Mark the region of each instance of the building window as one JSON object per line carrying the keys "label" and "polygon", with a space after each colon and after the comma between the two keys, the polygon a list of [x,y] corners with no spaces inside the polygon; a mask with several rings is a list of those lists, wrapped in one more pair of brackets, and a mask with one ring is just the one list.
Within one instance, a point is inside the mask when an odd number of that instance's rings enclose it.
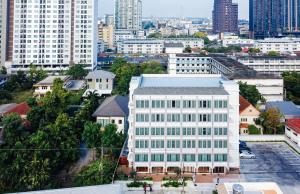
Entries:
{"label": "building window", "polygon": [[164,148],[164,140],[152,140],[151,143],[151,148],[159,149],[160,148]]}
{"label": "building window", "polygon": [[180,100],[171,100],[167,101],[167,107],[170,108],[180,108]]}
{"label": "building window", "polygon": [[228,129],[226,128],[214,128],[214,135],[227,135]]}
{"label": "building window", "polygon": [[214,143],[214,148],[227,148],[227,140],[215,140]]}
{"label": "building window", "polygon": [[196,101],[192,100],[184,100],[183,103],[183,108],[196,108]]}
{"label": "building window", "polygon": [[228,118],[227,119],[227,114],[215,114],[214,117],[214,122],[227,122]]}
{"label": "building window", "polygon": [[211,140],[199,140],[198,145],[199,148],[211,148]]}
{"label": "building window", "polygon": [[164,135],[164,128],[151,128],[151,135],[160,135],[158,136],[163,135]]}
{"label": "building window", "polygon": [[214,161],[217,162],[226,162],[227,160],[227,154],[215,154],[214,157]]}
{"label": "building window", "polygon": [[136,122],[149,122],[149,115],[147,114],[136,114]]}
{"label": "building window", "polygon": [[214,108],[227,108],[228,107],[228,103],[227,100],[215,100],[214,103]]}
{"label": "building window", "polygon": [[185,135],[196,135],[196,129],[194,128],[183,128],[182,130],[182,134]]}
{"label": "building window", "polygon": [[161,100],[152,100],[152,108],[165,108],[165,101]]}
{"label": "building window", "polygon": [[183,122],[195,122],[196,120],[196,115],[194,114],[183,114]]}
{"label": "building window", "polygon": [[167,143],[167,148],[180,148],[180,140],[168,140]]}
{"label": "building window", "polygon": [[198,107],[201,108],[211,108],[211,101],[209,100],[200,100],[198,103]]}
{"label": "building window", "polygon": [[136,135],[138,136],[142,135],[140,136],[149,135],[149,128],[136,128]]}
{"label": "building window", "polygon": [[148,140],[137,140],[135,143],[135,148],[148,148]]}
{"label": "building window", "polygon": [[211,135],[211,128],[200,128],[198,129],[199,135]]}
{"label": "building window", "polygon": [[119,119],[118,124],[122,124],[122,120],[120,120]]}
{"label": "building window", "polygon": [[199,154],[198,157],[198,161],[201,162],[211,162],[211,155],[209,154]]}
{"label": "building window", "polygon": [[180,160],[180,154],[167,154],[167,161],[170,162],[179,162]]}
{"label": "building window", "polygon": [[135,161],[138,162],[148,162],[148,154],[135,154]]}
{"label": "building window", "polygon": [[167,128],[167,135],[180,135],[180,128]]}
{"label": "building window", "polygon": [[164,160],[164,154],[151,154],[151,161],[154,162],[163,162]]}
{"label": "building window", "polygon": [[183,154],[183,161],[188,162],[195,162],[195,154]]}
{"label": "building window", "polygon": [[211,122],[211,114],[199,114],[198,117],[199,122]]}
{"label": "building window", "polygon": [[164,118],[165,115],[163,114],[152,114],[151,117],[151,121],[154,122],[164,122],[165,119]]}
{"label": "building window", "polygon": [[195,148],[195,141],[193,140],[183,140],[182,143],[182,147],[185,148]]}
{"label": "building window", "polygon": [[149,108],[149,101],[147,100],[136,100],[136,108]]}

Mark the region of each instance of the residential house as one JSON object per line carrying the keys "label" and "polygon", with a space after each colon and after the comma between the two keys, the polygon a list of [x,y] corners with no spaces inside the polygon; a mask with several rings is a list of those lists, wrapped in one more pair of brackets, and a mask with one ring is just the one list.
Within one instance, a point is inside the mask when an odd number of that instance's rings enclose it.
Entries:
{"label": "residential house", "polygon": [[239,108],[240,122],[240,134],[249,134],[249,133],[248,129],[249,125],[253,125],[260,129],[262,127],[256,124],[256,120],[259,118],[260,112],[260,111],[247,100],[242,96],[240,94],[239,100],[240,104]]}
{"label": "residential house", "polygon": [[51,92],[53,87],[54,81],[56,79],[60,79],[65,82],[66,82],[71,79],[70,78],[69,76],[48,76],[48,77],[39,82],[33,86],[35,88],[34,95],[38,97],[42,97],[46,95],[47,92]]}
{"label": "residential house", "polygon": [[84,96],[86,96],[90,93],[96,92],[97,93],[101,96],[104,95],[109,95],[112,93],[115,75],[115,74],[112,73],[107,71],[101,70],[96,70],[94,71],[89,73],[85,78],[87,82],[87,89],[85,93],[84,92]]}
{"label": "residential house", "polygon": [[96,117],[98,123],[102,125],[102,127],[104,127],[108,124],[113,123],[111,124],[116,124],[118,128],[118,132],[122,132],[123,133],[127,132],[128,127],[128,123],[127,120],[129,112],[128,105],[129,98],[126,96],[113,96],[111,97],[105,99],[105,100],[98,108],[93,114],[93,117]]}
{"label": "residential house", "polygon": [[289,119],[286,121],[285,130],[285,134],[287,138],[288,138],[300,148],[300,117],[298,118]]}

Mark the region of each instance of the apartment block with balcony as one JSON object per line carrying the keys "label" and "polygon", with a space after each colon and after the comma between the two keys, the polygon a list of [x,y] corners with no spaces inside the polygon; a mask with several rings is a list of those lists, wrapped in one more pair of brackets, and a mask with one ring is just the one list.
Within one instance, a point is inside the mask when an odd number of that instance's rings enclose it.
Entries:
{"label": "apartment block with balcony", "polygon": [[174,173],[178,167],[187,173],[225,173],[231,170],[239,169],[239,153],[238,149],[239,141],[239,89],[237,84],[233,81],[228,80],[219,75],[172,75],[142,75],[139,77],[133,77],[130,84],[129,115],[129,138],[128,143],[129,153],[128,157],[129,165],[139,173]]}

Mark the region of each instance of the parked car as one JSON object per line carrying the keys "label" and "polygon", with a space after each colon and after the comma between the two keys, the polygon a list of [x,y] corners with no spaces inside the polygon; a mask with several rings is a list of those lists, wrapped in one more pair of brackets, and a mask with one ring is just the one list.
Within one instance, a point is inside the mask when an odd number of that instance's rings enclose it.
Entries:
{"label": "parked car", "polygon": [[244,150],[240,152],[240,158],[243,159],[255,159],[256,157],[256,155],[249,151]]}

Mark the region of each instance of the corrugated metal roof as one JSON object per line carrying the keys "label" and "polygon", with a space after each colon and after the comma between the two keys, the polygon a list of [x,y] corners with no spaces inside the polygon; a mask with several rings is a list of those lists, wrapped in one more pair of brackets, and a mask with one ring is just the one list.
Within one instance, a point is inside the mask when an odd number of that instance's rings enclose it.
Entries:
{"label": "corrugated metal roof", "polygon": [[285,117],[290,116],[299,116],[300,118],[300,110],[293,102],[289,101],[276,101],[272,102],[267,102],[266,105],[266,110],[270,109],[271,108],[275,108],[279,109],[279,110]]}

